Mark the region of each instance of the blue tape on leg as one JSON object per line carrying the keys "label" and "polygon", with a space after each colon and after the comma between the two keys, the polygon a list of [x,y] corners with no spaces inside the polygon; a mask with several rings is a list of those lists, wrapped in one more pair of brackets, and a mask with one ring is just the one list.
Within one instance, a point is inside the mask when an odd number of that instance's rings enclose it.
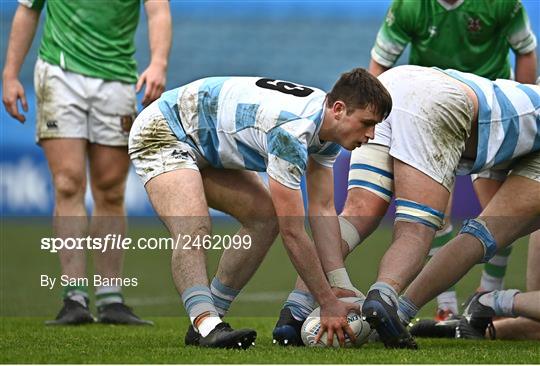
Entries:
{"label": "blue tape on leg", "polygon": [[484,247],[484,256],[481,261],[481,263],[487,262],[496,254],[497,246],[495,240],[493,236],[483,221],[479,219],[469,219],[464,221],[463,226],[458,234],[466,233],[471,235],[477,238],[481,242]]}

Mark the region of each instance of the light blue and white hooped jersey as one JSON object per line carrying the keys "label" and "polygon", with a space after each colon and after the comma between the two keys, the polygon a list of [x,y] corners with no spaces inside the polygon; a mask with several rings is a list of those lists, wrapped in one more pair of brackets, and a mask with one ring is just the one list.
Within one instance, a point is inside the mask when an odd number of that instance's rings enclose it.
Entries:
{"label": "light blue and white hooped jersey", "polygon": [[505,168],[511,165],[515,159],[530,153],[540,151],[540,87],[535,85],[518,83],[510,80],[499,79],[492,81],[472,74],[460,72],[453,70],[444,70],[447,74],[469,85],[477,95],[479,107],[478,116],[478,136],[477,157],[473,164],[461,162],[457,174],[465,174],[476,173],[489,168]]}
{"label": "light blue and white hooped jersey", "polygon": [[269,176],[286,186],[295,189],[299,189],[301,179],[307,168],[308,155],[323,166],[332,167],[341,147],[334,143],[320,141],[318,135],[321,127],[326,94],[321,90],[278,80],[256,77],[211,77],[195,81],[179,88],[164,93],[159,100],[159,107],[177,138],[196,148],[211,166],[219,168],[240,169],[267,172]]}

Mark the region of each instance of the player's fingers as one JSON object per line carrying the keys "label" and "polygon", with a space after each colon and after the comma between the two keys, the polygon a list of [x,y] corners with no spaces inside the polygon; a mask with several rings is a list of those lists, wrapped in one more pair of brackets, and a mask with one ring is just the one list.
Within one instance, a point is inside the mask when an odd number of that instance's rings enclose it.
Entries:
{"label": "player's fingers", "polygon": [[21,114],[19,113],[17,103],[17,99],[11,99],[4,101],[4,102],[6,109],[11,116],[16,119],[20,122],[22,123],[25,121],[25,117]]}
{"label": "player's fingers", "polygon": [[327,328],[326,323],[321,321],[320,326],[320,328],[315,338],[315,344],[319,342],[325,332],[326,332]]}
{"label": "player's fingers", "polygon": [[147,77],[146,83],[146,87],[145,94],[143,100],[143,105],[149,104],[160,96],[159,85],[155,80],[148,78]]}
{"label": "player's fingers", "polygon": [[23,91],[20,96],[21,100],[22,107],[25,112],[29,111],[28,110],[28,105],[26,97],[24,91]]}
{"label": "player's fingers", "polygon": [[143,74],[141,74],[136,84],[136,93],[140,92],[140,91],[142,87],[145,82],[146,78],[146,74],[144,71]]}
{"label": "player's fingers", "polygon": [[142,107],[146,107],[148,105],[148,101],[149,99],[147,94],[145,91],[145,93],[141,102],[141,104],[144,106]]}
{"label": "player's fingers", "polygon": [[345,337],[342,329],[340,328],[339,327],[336,331],[336,334],[341,348],[345,346]]}
{"label": "player's fingers", "polygon": [[333,327],[329,326],[327,330],[327,343],[326,341],[327,346],[331,346],[333,345],[334,331]]}
{"label": "player's fingers", "polygon": [[150,86],[150,91],[148,94],[148,96],[149,102],[153,101],[158,98],[161,94],[161,90],[159,84],[157,83],[152,83],[151,88]]}
{"label": "player's fingers", "polygon": [[354,344],[356,340],[356,337],[351,327],[347,324],[343,329],[344,329],[347,335],[348,335],[351,342],[352,343]]}

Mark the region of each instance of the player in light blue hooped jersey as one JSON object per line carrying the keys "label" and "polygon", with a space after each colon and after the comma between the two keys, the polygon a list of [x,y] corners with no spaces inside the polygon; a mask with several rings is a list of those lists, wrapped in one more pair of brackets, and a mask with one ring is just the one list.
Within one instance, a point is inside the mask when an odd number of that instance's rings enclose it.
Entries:
{"label": "player in light blue hooped jersey", "polygon": [[[308,154],[323,166],[331,168],[341,146],[333,142],[321,142],[317,135],[321,127],[323,107],[326,93],[318,89],[268,79],[252,77],[210,77],[193,82],[185,86],[164,93],[159,102],[159,108],[166,117],[170,127],[178,139],[189,144],[200,152],[209,165],[215,168],[244,169],[268,173],[273,178],[289,188],[298,189],[306,168]],[[195,99],[197,104],[189,108]],[[359,141],[350,141],[353,145]]]}
{"label": "player in light blue hooped jersey", "polygon": [[[174,282],[192,322],[185,337],[186,345],[229,348],[249,348],[256,338],[256,332],[250,329],[234,330],[221,320],[238,294],[256,270],[279,232],[295,268],[321,306],[321,336],[325,330],[332,341],[335,333],[343,345],[345,332],[355,338],[345,318],[350,311],[359,311],[359,306],[339,301],[336,296],[346,291],[328,282],[326,274],[344,266],[340,250],[340,232],[333,201],[333,182],[332,165],[341,146],[351,150],[374,137],[374,125],[390,113],[392,101],[389,94],[379,81],[365,70],[355,69],[342,75],[328,94],[314,88],[274,79],[249,77],[204,78],[168,92],[139,115],[130,133],[129,153],[137,172],[143,181],[154,208],[169,230],[173,238],[181,238],[180,246],[172,250],[172,270]],[[208,206],[220,210],[238,219],[243,226],[235,236],[212,237]],[[207,276],[204,250],[217,246],[225,248],[216,275],[210,283]],[[305,173],[309,200],[308,215],[313,234],[313,242],[304,230],[305,217],[300,181]],[[262,182],[256,171],[267,171],[269,178],[269,190]]]}
{"label": "player in light blue hooped jersey", "polygon": [[[382,74],[379,79],[391,94],[393,105],[392,113],[377,127],[373,141],[353,151],[351,159],[357,166],[349,172],[349,190],[344,212],[339,218],[345,254],[350,252],[377,227],[395,192],[396,208],[393,242],[381,261],[376,284],[371,287],[363,306],[362,313],[377,331],[386,346],[416,348],[416,344],[402,324],[415,315],[417,308],[447,288],[476,262],[489,260],[497,249],[504,248],[523,234],[534,230],[533,222],[540,214],[540,87],[506,80],[491,81],[471,74],[416,66],[399,66]],[[458,236],[433,257],[423,272],[424,276],[408,288],[405,296],[397,297],[414,279],[422,267],[435,232],[442,226],[444,209],[456,174],[470,174],[487,168],[502,169],[509,174],[504,184],[478,218],[467,221]]]}

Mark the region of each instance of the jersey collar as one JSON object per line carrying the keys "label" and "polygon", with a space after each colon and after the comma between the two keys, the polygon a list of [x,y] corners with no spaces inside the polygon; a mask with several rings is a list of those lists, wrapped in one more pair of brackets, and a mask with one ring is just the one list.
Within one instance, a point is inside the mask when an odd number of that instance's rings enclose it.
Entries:
{"label": "jersey collar", "polygon": [[457,8],[461,5],[463,4],[464,0],[459,0],[452,4],[449,3],[444,0],[437,0],[438,3],[444,8],[448,11],[453,10]]}

